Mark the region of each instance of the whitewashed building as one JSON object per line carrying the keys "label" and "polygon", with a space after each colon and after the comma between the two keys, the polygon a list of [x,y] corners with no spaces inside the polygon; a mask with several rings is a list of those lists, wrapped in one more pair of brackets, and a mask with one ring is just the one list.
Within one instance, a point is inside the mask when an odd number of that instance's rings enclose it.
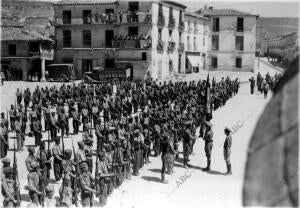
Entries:
{"label": "whitewashed building", "polygon": [[209,31],[208,49],[208,64],[209,70],[236,71],[253,71],[254,69],[255,52],[256,44],[256,22],[258,15],[252,14],[231,9],[214,9],[210,6],[208,9],[200,10],[196,13],[202,14],[209,19]]}

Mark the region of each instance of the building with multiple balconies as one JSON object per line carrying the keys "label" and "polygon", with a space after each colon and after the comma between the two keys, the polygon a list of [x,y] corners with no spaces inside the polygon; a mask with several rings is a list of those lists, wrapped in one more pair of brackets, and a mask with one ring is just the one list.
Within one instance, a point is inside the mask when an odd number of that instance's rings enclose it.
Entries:
{"label": "building with multiple balconies", "polygon": [[77,73],[77,77],[82,78],[84,73],[100,66],[106,69],[115,68],[131,68],[134,77],[140,79],[151,77],[155,79],[164,79],[179,73],[197,73],[204,70],[252,71],[254,67],[256,15],[230,10],[218,10],[212,9],[194,13],[185,11],[186,6],[172,1],[130,1],[108,0],[103,1],[93,0],[63,0],[54,4],[55,18],[54,22],[57,44],[55,56],[55,63],[73,63]]}

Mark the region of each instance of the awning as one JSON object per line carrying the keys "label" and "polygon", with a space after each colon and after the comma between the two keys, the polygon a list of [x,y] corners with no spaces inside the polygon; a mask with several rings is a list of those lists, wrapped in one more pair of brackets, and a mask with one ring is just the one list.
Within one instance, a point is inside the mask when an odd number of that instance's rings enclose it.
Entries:
{"label": "awning", "polygon": [[201,57],[199,56],[195,56],[189,55],[187,56],[189,61],[192,66],[196,66],[197,67],[201,66]]}

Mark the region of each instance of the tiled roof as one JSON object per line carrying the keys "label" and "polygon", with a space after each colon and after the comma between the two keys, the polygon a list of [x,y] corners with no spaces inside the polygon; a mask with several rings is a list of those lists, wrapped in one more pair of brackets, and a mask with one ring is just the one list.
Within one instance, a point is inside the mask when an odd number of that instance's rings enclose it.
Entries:
{"label": "tiled roof", "polygon": [[203,15],[195,13],[196,12],[185,12],[184,15],[191,16],[197,18],[206,19],[208,18],[203,16]]}
{"label": "tiled roof", "polygon": [[208,9],[204,11],[202,10],[198,10],[197,13],[199,14],[203,14],[205,16],[259,16],[257,15],[246,12],[244,12],[232,9]]}
{"label": "tiled roof", "polygon": [[25,40],[29,41],[40,40],[47,40],[53,42],[54,42],[53,40],[44,36],[37,32],[33,31],[27,31],[23,29],[25,28],[15,27],[1,27],[1,41],[16,41]]}
{"label": "tiled roof", "polygon": [[59,5],[77,5],[94,4],[113,4],[117,2],[117,0],[64,0],[60,1],[54,4],[54,6]]}

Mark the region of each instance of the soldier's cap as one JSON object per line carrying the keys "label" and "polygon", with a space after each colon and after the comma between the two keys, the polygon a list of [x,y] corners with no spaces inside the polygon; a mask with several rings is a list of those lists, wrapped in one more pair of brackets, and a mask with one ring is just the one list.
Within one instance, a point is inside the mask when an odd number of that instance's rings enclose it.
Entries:
{"label": "soldier's cap", "polygon": [[83,140],[84,145],[85,144],[89,144],[93,143],[93,140],[91,139],[87,139]]}
{"label": "soldier's cap", "polygon": [[33,113],[32,118],[36,118],[36,115],[34,114]]}
{"label": "soldier's cap", "polygon": [[45,192],[48,193],[54,192],[54,186],[52,185],[47,185],[45,188]]}
{"label": "soldier's cap", "polygon": [[1,112],[1,115],[5,115],[5,113],[3,112]]}
{"label": "soldier's cap", "polygon": [[136,134],[140,132],[139,128],[135,128],[137,129],[134,129],[134,133]]}
{"label": "soldier's cap", "polygon": [[39,163],[38,162],[34,162],[34,161],[30,164],[32,168],[35,168],[39,166]]}
{"label": "soldier's cap", "polygon": [[55,112],[51,112],[52,115],[55,115]]}
{"label": "soldier's cap", "polygon": [[34,151],[34,147],[30,146],[29,148],[28,146],[28,152],[33,152]]}
{"label": "soldier's cap", "polygon": [[65,152],[66,155],[72,155],[72,150],[70,149],[66,149]]}
{"label": "soldier's cap", "polygon": [[3,167],[3,172],[5,175],[9,174],[13,174],[13,168],[11,167],[5,167],[4,169]]}
{"label": "soldier's cap", "polygon": [[88,168],[88,166],[87,161],[81,161],[79,165],[80,169],[87,168]]}
{"label": "soldier's cap", "polygon": [[10,159],[11,158],[5,157],[7,158],[3,158],[2,161],[3,164],[7,164],[11,162]]}
{"label": "soldier's cap", "polygon": [[78,141],[77,145],[78,143],[78,146],[84,146],[84,142],[82,141]]}
{"label": "soldier's cap", "polygon": [[105,157],[105,152],[102,151],[98,153],[98,156],[101,158]]}
{"label": "soldier's cap", "polygon": [[231,130],[227,127],[225,127],[224,131],[228,131],[226,132],[231,133]]}
{"label": "soldier's cap", "polygon": [[210,127],[214,126],[213,125],[213,124],[207,121],[206,120],[206,125]]}

